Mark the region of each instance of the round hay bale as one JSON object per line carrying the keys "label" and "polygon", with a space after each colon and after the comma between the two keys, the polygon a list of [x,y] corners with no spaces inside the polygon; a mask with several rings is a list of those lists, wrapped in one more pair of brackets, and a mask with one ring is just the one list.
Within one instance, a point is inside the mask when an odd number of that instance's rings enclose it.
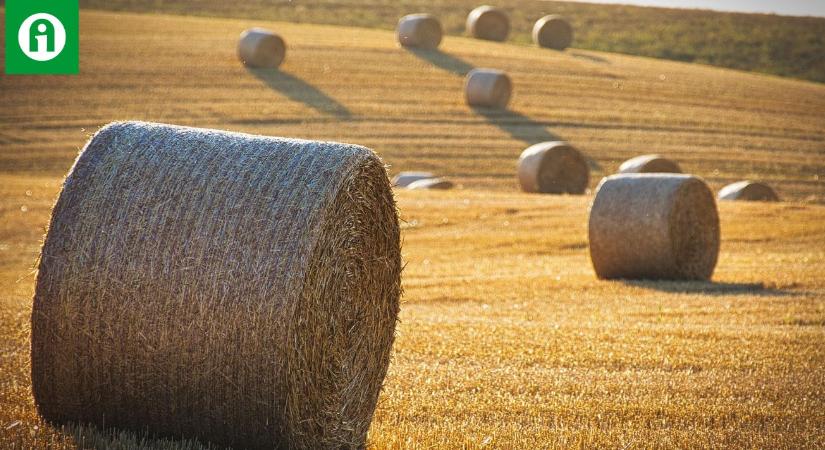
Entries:
{"label": "round hay bale", "polygon": [[733,183],[726,186],[721,189],[718,194],[718,199],[723,200],[763,201],[772,202],[779,201],[779,197],[773,188],[764,183],[745,180]]}
{"label": "round hay bale", "polygon": [[468,105],[475,106],[501,108],[506,108],[512,93],[512,83],[508,75],[501,70],[481,68],[477,68],[470,71],[466,77],[465,82],[465,95]]}
{"label": "round hay bale", "polygon": [[401,172],[395,176],[392,180],[392,185],[400,187],[406,187],[410,184],[416,181],[431,178],[435,178],[435,174],[428,172],[423,172],[408,171],[404,172]]}
{"label": "round hay bale", "polygon": [[245,65],[255,68],[277,68],[282,62],[285,56],[286,48],[284,40],[276,34],[268,30],[261,28],[251,28],[241,33],[238,43],[237,52],[240,59]]}
{"label": "round hay bale", "polygon": [[566,142],[558,141],[539,143],[531,146],[523,151],[518,161],[518,180],[523,191],[532,193],[571,194],[581,194],[585,192],[589,182],[589,167],[583,154]]}
{"label": "round hay bale", "polygon": [[590,211],[589,236],[590,255],[597,277],[605,279],[617,278],[640,279],[688,279],[705,280],[711,277],[718,258],[720,239],[719,219],[713,194],[704,181],[691,175],[661,174],[611,175],[600,182]]}
{"label": "round hay bale", "polygon": [[418,180],[408,185],[407,188],[413,190],[447,190],[451,189],[455,186],[451,181],[441,178],[430,178],[428,179],[424,179]]}
{"label": "round hay bale", "polygon": [[674,161],[659,155],[642,155],[628,160],[621,164],[619,169],[619,173],[683,173],[678,163]]}
{"label": "round hay bale", "polygon": [[573,38],[573,29],[569,22],[559,15],[548,15],[535,22],[532,32],[532,37],[533,41],[537,46],[559,50],[563,50],[571,45]]}
{"label": "round hay bale", "polygon": [[429,14],[411,14],[403,17],[399,20],[397,27],[397,39],[402,46],[430,49],[434,49],[438,47],[442,39],[443,34],[442,27],[438,19]]}
{"label": "round hay bale", "polygon": [[369,149],[352,145],[274,138],[138,122],[109,124],[90,140],[70,171],[55,207],[41,255],[33,307],[31,363],[34,399],[41,415],[52,423],[90,423],[168,436],[186,436],[238,448],[363,448],[389,360],[399,306],[400,272],[399,228],[394,200],[383,164]]}
{"label": "round hay bale", "polygon": [[485,5],[473,9],[467,17],[466,26],[467,33],[474,38],[502,42],[506,40],[509,34],[510,28],[509,18],[505,12],[501,9]]}

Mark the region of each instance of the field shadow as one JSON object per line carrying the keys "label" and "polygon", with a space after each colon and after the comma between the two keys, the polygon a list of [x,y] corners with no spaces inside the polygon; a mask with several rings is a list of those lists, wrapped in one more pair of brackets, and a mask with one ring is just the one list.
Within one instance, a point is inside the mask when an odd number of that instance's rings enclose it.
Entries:
{"label": "field shadow", "polygon": [[766,287],[763,283],[736,283],[705,281],[681,281],[659,280],[636,280],[620,279],[619,281],[626,285],[636,287],[670,293],[703,294],[713,296],[741,295],[764,296],[785,296],[804,295],[804,293]]}
{"label": "field shadow", "polygon": [[573,51],[568,54],[575,58],[586,60],[592,62],[603,64],[610,64],[610,61],[604,58],[589,54]]}
{"label": "field shadow", "polygon": [[[485,118],[487,122],[495,126],[509,134],[515,139],[522,141],[528,146],[542,142],[553,141],[563,141],[564,139],[548,130],[548,124],[533,119],[517,112],[510,110],[480,107],[472,107],[475,113]],[[584,155],[591,170],[602,170],[602,166],[589,156]]]}
{"label": "field shadow", "polygon": [[419,58],[426,61],[435,66],[459,76],[466,76],[474,67],[474,66],[459,58],[436,49],[422,49],[418,48],[404,47],[405,50]]}
{"label": "field shadow", "polygon": [[272,89],[283,94],[293,101],[300,102],[322,113],[332,115],[342,119],[352,118],[352,114],[346,107],[322,91],[308,83],[294,76],[276,69],[264,69],[246,68],[251,74],[262,81]]}

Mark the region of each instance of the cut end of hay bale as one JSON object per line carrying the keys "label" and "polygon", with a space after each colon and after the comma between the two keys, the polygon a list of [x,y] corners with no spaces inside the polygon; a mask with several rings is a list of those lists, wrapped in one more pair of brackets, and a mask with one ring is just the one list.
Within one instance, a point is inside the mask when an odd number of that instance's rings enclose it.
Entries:
{"label": "cut end of hay bale", "polygon": [[509,102],[512,92],[512,83],[509,77],[505,72],[495,69],[477,68],[470,71],[466,77],[465,82],[465,97],[468,105],[479,107],[505,108]]}
{"label": "cut end of hay bale", "polygon": [[406,187],[410,184],[416,181],[426,179],[435,178],[434,174],[429,172],[409,171],[404,171],[406,172],[401,172],[394,177],[393,178],[391,184],[398,187]]}
{"label": "cut end of hay bale", "polygon": [[588,232],[591,261],[598,277],[608,279],[620,278],[637,279],[670,279],[705,280],[711,277],[717,261],[720,242],[719,219],[713,194],[705,182],[699,178],[689,175],[663,174],[631,174],[610,176],[601,181],[591,207]]}
{"label": "cut end of hay bale", "polygon": [[533,41],[537,46],[559,50],[564,50],[572,44],[573,38],[573,29],[569,22],[561,16],[557,15],[548,15],[538,20],[534,25],[532,32]]}
{"label": "cut end of hay bale", "polygon": [[677,162],[659,155],[643,155],[626,160],[619,168],[619,173],[629,174],[636,173],[682,173],[682,169]]}
{"label": "cut end of hay bale", "polygon": [[585,192],[589,182],[589,166],[584,155],[568,143],[562,141],[538,143],[529,147],[522,152],[518,162],[518,180],[523,191],[532,193],[569,194],[581,194]]}
{"label": "cut end of hay bale", "polygon": [[69,173],[54,210],[40,261],[32,317],[32,382],[37,409],[47,421],[89,423],[165,435],[189,437],[240,448],[320,448],[363,447],[389,361],[399,305],[401,267],[397,213],[383,163],[368,149],[353,145],[265,137],[130,121],[106,126],[91,139]]}
{"label": "cut end of hay bale", "polygon": [[450,181],[443,178],[429,178],[415,181],[409,184],[407,188],[411,190],[448,190],[453,188],[454,184]]}
{"label": "cut end of hay bale", "polygon": [[405,47],[413,47],[427,49],[436,49],[440,44],[442,39],[443,33],[442,27],[438,19],[434,15],[420,13],[422,14],[411,14],[403,17],[399,20],[396,31],[398,42]]}
{"label": "cut end of hay bale", "polygon": [[286,47],[284,40],[278,35],[271,31],[261,28],[251,28],[241,33],[238,43],[237,51],[239,59],[248,67],[257,68],[277,68],[282,62],[285,57]]}
{"label": "cut end of hay bale", "polygon": [[775,202],[779,201],[779,197],[772,187],[764,183],[746,180],[744,181],[736,182],[723,187],[719,192],[717,197],[721,200],[757,201]]}
{"label": "cut end of hay bale", "polygon": [[475,38],[480,39],[502,42],[506,40],[510,31],[510,25],[508,16],[502,9],[484,5],[476,8],[471,11],[467,18],[466,25],[467,34]]}

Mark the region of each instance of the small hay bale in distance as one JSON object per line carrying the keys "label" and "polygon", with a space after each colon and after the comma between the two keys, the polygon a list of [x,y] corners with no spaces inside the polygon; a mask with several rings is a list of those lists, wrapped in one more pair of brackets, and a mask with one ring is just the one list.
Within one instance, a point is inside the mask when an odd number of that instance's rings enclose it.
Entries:
{"label": "small hay bale in distance", "polygon": [[435,16],[421,13],[406,15],[399,20],[397,27],[397,37],[398,41],[402,46],[426,49],[436,49],[441,43],[443,32],[441,24]]}
{"label": "small hay bale in distance", "polygon": [[103,127],[88,143],[69,174],[56,204],[42,252],[33,306],[31,361],[34,399],[41,416],[53,423],[89,423],[161,435],[189,437],[237,448],[363,448],[389,360],[399,306],[400,272],[399,228],[395,204],[383,163],[369,149],[353,145],[264,137],[130,121]]}
{"label": "small hay bale in distance", "polygon": [[453,188],[454,184],[450,181],[443,178],[430,178],[418,180],[409,184],[407,188],[411,190],[448,190]]}
{"label": "small hay bale in distance", "polygon": [[510,31],[510,25],[509,18],[504,10],[490,6],[484,5],[476,8],[471,11],[467,18],[466,25],[466,30],[469,35],[478,39],[488,40],[502,42],[506,40]]}
{"label": "small hay bale in distance", "polygon": [[533,41],[537,46],[547,48],[558,50],[564,50],[572,44],[573,38],[573,29],[569,22],[561,16],[557,15],[548,15],[536,21],[532,31],[532,37]]}
{"label": "small hay bale in distance", "polygon": [[623,173],[627,174],[634,173],[682,173],[682,169],[677,162],[659,155],[643,155],[626,160],[619,168],[619,173]]}
{"label": "small hay bale in distance", "polygon": [[726,186],[721,189],[718,194],[718,198],[721,200],[760,201],[773,202],[779,201],[779,197],[772,187],[764,183],[746,180],[733,183]]}
{"label": "small hay bale in distance", "polygon": [[598,277],[604,279],[624,278],[639,279],[705,280],[711,277],[718,258],[720,239],[719,219],[713,194],[704,181],[692,175],[674,174],[626,174],[607,177],[598,186],[590,211],[588,235],[591,261]]}
{"label": "small hay bale in distance", "polygon": [[398,173],[392,180],[392,185],[400,187],[406,187],[413,182],[425,179],[435,178],[435,174],[428,172],[408,171]]}
{"label": "small hay bale in distance", "polygon": [[530,146],[522,152],[517,164],[518,180],[522,190],[529,193],[570,194],[581,194],[585,192],[589,182],[589,174],[590,170],[584,155],[567,142],[558,141],[540,143]]}
{"label": "small hay bale in distance", "polygon": [[477,68],[470,71],[467,75],[465,81],[465,97],[468,105],[476,107],[505,108],[509,102],[512,92],[512,83],[510,78],[505,72],[495,69]]}
{"label": "small hay bale in distance", "polygon": [[284,40],[278,35],[271,31],[261,28],[251,28],[241,33],[238,43],[237,49],[238,57],[246,66],[254,68],[277,68],[282,62],[285,56],[286,48]]}

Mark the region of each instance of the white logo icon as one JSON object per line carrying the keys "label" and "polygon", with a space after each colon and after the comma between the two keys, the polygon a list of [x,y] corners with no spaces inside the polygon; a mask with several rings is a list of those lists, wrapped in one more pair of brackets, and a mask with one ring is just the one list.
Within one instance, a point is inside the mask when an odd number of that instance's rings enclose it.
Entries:
{"label": "white logo icon", "polygon": [[59,55],[65,46],[66,40],[66,32],[64,26],[55,16],[45,13],[38,13],[30,16],[24,20],[19,29],[18,34],[18,42],[21,49],[26,56],[35,61],[48,61],[53,59]]}

